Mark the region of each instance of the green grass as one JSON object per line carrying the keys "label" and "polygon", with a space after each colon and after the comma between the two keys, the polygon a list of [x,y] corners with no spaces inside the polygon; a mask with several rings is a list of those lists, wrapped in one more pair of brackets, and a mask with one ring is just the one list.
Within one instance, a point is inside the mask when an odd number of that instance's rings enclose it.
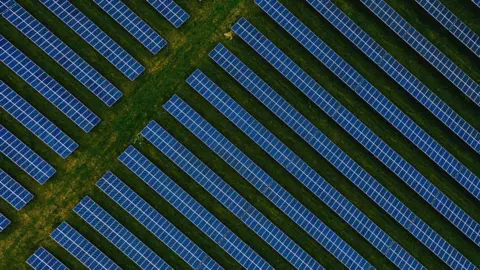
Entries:
{"label": "green grass", "polygon": [[[174,93],[179,95],[378,269],[395,268],[389,261],[304,187],[189,87],[184,80],[199,67],[253,115],[423,264],[430,269],[447,269],[445,265],[342,175],[209,59],[207,54],[218,42],[222,42],[348,154],[419,216],[476,265],[480,265],[479,248],[464,236],[385,167],[237,37],[230,41],[223,36],[240,17],[246,17],[376,133],[476,220],[480,222],[480,205],[476,200],[390,125],[268,17],[250,0],[177,1],[191,14],[191,19],[177,31],[144,1],[124,1],[169,41],[169,46],[154,57],[91,1],[71,1],[147,68],[145,73],[133,82],[128,81],[102,57],[37,1],[18,0],[24,7],[118,87],[125,96],[111,108],[107,108],[77,81],[7,22],[0,19],[0,33],[18,47],[102,118],[102,122],[89,134],[84,133],[5,66],[0,65],[0,78],[13,88],[75,140],[81,147],[64,161],[9,115],[2,110],[1,123],[57,168],[57,174],[42,187],[3,156],[1,160],[4,169],[35,195],[35,199],[18,213],[5,202],[0,202],[0,211],[12,220],[12,225],[0,235],[0,269],[29,269],[24,262],[41,244],[73,269],[82,268],[81,264],[52,240],[48,235],[65,219],[126,270],[136,268],[130,260],[73,213],[72,209],[84,196],[89,195],[170,264],[176,268],[187,268],[186,264],[97,188],[94,184],[108,169],[115,173],[226,269],[241,268],[227,254],[119,162],[116,158],[129,144],[133,144],[189,193],[276,268],[290,268],[289,264],[197,184],[138,134],[151,119],[156,120],[322,264],[328,268],[339,268],[343,266],[190,133],[163,110],[162,106]],[[480,176],[480,157],[429,113],[309,6],[302,1],[284,0],[284,4],[312,29],[329,45],[473,172]],[[337,5],[440,97],[478,130],[480,126],[479,109],[357,1],[333,0]],[[412,1],[390,1],[389,3],[475,80],[480,82],[480,60]],[[468,0],[442,0],[446,5],[475,31],[480,34],[480,19],[477,8]]]}

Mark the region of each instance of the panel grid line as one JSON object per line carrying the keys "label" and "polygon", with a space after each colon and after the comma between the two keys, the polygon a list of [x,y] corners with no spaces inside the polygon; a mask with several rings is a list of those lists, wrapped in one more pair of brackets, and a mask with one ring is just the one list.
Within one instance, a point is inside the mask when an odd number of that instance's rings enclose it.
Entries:
{"label": "panel grid line", "polygon": [[148,3],[153,7],[164,17],[173,25],[178,28],[190,18],[189,14],[187,13],[179,6],[172,0],[147,0]]}
{"label": "panel grid line", "polygon": [[0,215],[0,232],[1,232],[11,223],[9,219],[5,217],[1,212]]}
{"label": "panel grid line", "polygon": [[2,169],[0,169],[0,197],[1,197],[17,210],[22,209],[29,201],[33,199],[34,196],[26,189],[16,181]]}
{"label": "panel grid line", "polygon": [[40,247],[35,253],[30,256],[27,260],[28,265],[30,265],[33,269],[38,270],[44,270],[48,269],[55,270],[68,270],[68,268],[55,257],[44,248]]}

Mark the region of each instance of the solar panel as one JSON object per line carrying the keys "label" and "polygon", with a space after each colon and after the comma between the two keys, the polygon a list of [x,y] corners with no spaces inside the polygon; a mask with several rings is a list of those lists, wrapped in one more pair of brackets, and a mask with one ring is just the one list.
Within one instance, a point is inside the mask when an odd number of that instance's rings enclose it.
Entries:
{"label": "solar panel", "polygon": [[33,269],[38,270],[68,270],[68,268],[55,257],[44,248],[40,247],[35,253],[31,255],[27,261],[27,262]]}
{"label": "solar panel", "polygon": [[237,261],[241,265],[247,269],[273,269],[269,264],[232,232],[213,215],[181,188],[171,179],[137,150],[132,146],[130,146],[120,155],[119,160],[162,197],[178,210],[183,215]]}
{"label": "solar panel", "polygon": [[122,269],[109,258],[89,241],[66,222],[62,222],[50,235],[54,240],[89,269],[121,270]]}
{"label": "solar panel", "polygon": [[13,71],[33,88],[48,100],[76,124],[86,132],[89,132],[94,126],[100,122],[100,119],[91,111],[57,82],[26,56],[2,36],[0,34],[0,61]]}
{"label": "solar panel", "polygon": [[147,49],[154,54],[158,53],[161,49],[167,45],[167,42],[154,30],[121,1],[119,0],[95,0],[94,2],[99,6],[116,21],[124,28],[134,37]]}
{"label": "solar panel", "polygon": [[1,212],[0,215],[0,232],[1,232],[10,224],[10,220],[5,217]]}
{"label": "solar panel", "polygon": [[0,168],[0,196],[5,200],[17,210],[19,210],[25,206],[34,196],[26,189],[16,181],[4,171]]}
{"label": "solar panel", "polygon": [[144,71],[144,67],[98,27],[80,11],[76,8],[68,1],[46,0],[40,0],[47,8],[66,24],[96,50],[102,55],[130,80],[134,80],[138,76]]}
{"label": "solar panel", "polygon": [[297,269],[322,269],[324,268],[291,239],[270,221],[259,211],[194,155],[153,120],[142,130],[141,134],[156,147],[183,170],[230,211],[274,249]]}
{"label": "solar panel", "polygon": [[[264,138],[265,142],[260,144],[265,151],[322,201],[376,248],[396,265],[400,268],[408,267],[416,269],[423,268],[423,266],[380,228],[316,172],[292,151],[271,134]],[[213,82],[198,69],[186,81],[201,95],[241,130],[253,130],[263,128],[256,120]],[[274,144],[269,143],[273,140],[275,140]]]}
{"label": "solar panel", "polygon": [[362,3],[368,8],[392,30],[427,61],[449,80],[467,96],[478,105],[480,105],[480,86],[464,72],[453,62],[430,42],[419,32],[413,27],[393,9],[385,2],[381,0],[361,0]]}
{"label": "solar panel", "polygon": [[178,29],[184,22],[188,20],[190,16],[179,6],[172,0],[147,0],[148,3],[153,7],[173,25]]}
{"label": "solar panel", "polygon": [[479,137],[478,132],[444,102],[439,98],[399,62],[376,42],[330,1],[308,0],[308,3],[314,7],[318,12],[334,26],[359,49],[401,86],[413,97],[433,114],[463,140],[468,144],[474,148],[479,142],[472,135]]}
{"label": "solar panel", "polygon": [[474,4],[478,6],[480,9],[480,0],[472,0]]}
{"label": "solar panel", "polygon": [[63,158],[68,157],[79,145],[75,142],[37,110],[20,96],[16,92],[1,81],[0,82],[0,103],[1,107],[21,123],[59,155]]}
{"label": "solar panel", "polygon": [[[357,72],[317,38],[311,31],[292,15],[284,15],[288,12],[285,8],[282,17],[288,16],[289,20],[282,19],[276,14],[272,16],[280,21],[285,28],[289,29],[298,40],[314,55],[323,62],[360,96],[383,116],[391,124],[450,175],[468,191],[480,200],[480,179],[477,177],[457,160],[407,116],[369,83]],[[234,31],[253,48],[262,55],[266,54],[270,55],[268,61],[274,61],[273,65],[276,67],[282,66],[287,62],[295,66],[288,66],[288,77],[294,77],[303,76],[301,81],[295,80],[294,83],[297,87],[307,87],[310,92],[312,88],[321,89],[321,87],[277,48],[257,30],[254,26],[244,19],[242,19],[234,25]],[[309,83],[305,83],[305,78],[308,78]],[[284,59],[278,60],[281,54]],[[274,53],[270,48],[274,48]]]}
{"label": "solar panel", "polygon": [[474,32],[457,17],[446,7],[438,0],[416,0],[416,2],[430,14],[434,18],[456,37],[460,41],[473,52],[480,58],[480,37]]}
{"label": "solar panel", "polygon": [[[290,105],[259,77],[223,46],[219,44],[210,55],[219,64],[243,86],[267,107],[279,118],[351,181],[418,239],[447,262],[452,257],[456,257],[459,253],[452,247],[439,235],[422,221],[399,200],[372,177],[301,114]],[[475,242],[479,239],[480,225],[457,206],[434,186],[425,179],[420,178],[405,182],[433,206]],[[258,128],[252,131],[244,130],[250,138],[265,138],[273,135],[264,128]],[[420,231],[411,226],[411,217],[418,219],[417,224],[425,229]],[[254,139],[261,145],[268,145],[268,141],[260,139]],[[269,140],[273,143],[278,140]],[[430,239],[439,239],[434,242]]]}
{"label": "solar panel", "polygon": [[133,261],[142,269],[173,269],[167,264],[156,254],[127,229],[90,198],[87,196],[74,208],[74,212],[76,213],[96,230],[100,233]]}
{"label": "solar panel", "polygon": [[366,260],[323,223],[311,212],[289,193],[226,138],[189,106],[177,96],[173,96],[163,107],[173,116],[193,133],[213,151],[218,155],[264,195],[298,225],[333,255],[348,268],[370,269],[374,268]]}
{"label": "solar panel", "polygon": [[18,166],[38,182],[41,184],[45,183],[55,172],[55,169],[49,164],[34,152],[30,148],[4,127],[0,124],[0,151]]}
{"label": "solar panel", "polygon": [[[64,68],[88,89],[107,105],[111,106],[123,95],[120,91],[93,68],[43,25],[24,9],[20,5],[15,3],[14,5],[9,7],[8,11],[2,13],[3,17],[13,25],[32,41],[48,55]],[[0,4],[6,6],[7,3]]]}
{"label": "solar panel", "polygon": [[108,171],[96,184],[99,188],[124,209],[153,234],[186,262],[194,269],[224,269],[219,265],[193,242],[150,205],[112,173]]}

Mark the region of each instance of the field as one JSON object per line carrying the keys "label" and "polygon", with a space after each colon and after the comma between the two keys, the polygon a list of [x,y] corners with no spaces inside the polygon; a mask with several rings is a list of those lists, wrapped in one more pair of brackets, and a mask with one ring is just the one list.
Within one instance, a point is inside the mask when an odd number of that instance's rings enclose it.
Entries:
{"label": "field", "polygon": [[[184,81],[198,67],[326,179],[425,266],[431,269],[447,269],[446,265],[376,205],[347,179],[247,92],[207,56],[219,41],[232,51],[341,148],[473,263],[480,267],[480,249],[431,207],[324,113],[313,104],[238,37],[228,40],[224,35],[239,18],[245,17],[302,67],[328,91],[472,217],[480,222],[480,203],[388,123],[256,6],[253,0],[176,0],[191,16],[190,20],[177,31],[143,0],[123,1],[163,36],[170,44],[154,57],[92,1],[71,0],[74,4],[146,67],[146,71],[135,81],[129,81],[100,55],[37,1],[18,0],[18,2],[125,93],[121,100],[111,108],[104,105],[77,81],[5,20],[0,18],[0,34],[9,40],[103,119],[89,135],[82,131],[4,65],[0,65],[0,80],[4,81],[75,140],[81,147],[64,161],[6,112],[1,111],[1,123],[57,169],[56,175],[41,187],[5,157],[1,155],[1,167],[35,195],[34,200],[18,213],[4,201],[0,201],[0,210],[13,222],[0,236],[0,269],[29,269],[25,261],[41,244],[72,269],[82,269],[82,265],[48,236],[65,219],[124,269],[137,269],[131,261],[71,210],[86,195],[90,196],[177,270],[189,266],[97,188],[95,184],[108,169],[116,174],[226,269],[238,269],[240,265],[118,161],[118,157],[130,143],[136,147],[277,269],[290,269],[290,265],[262,240],[139,134],[151,119],[157,121],[323,265],[330,269],[340,269],[342,265],[193,135],[161,107],[172,95],[177,94],[195,109],[379,270],[395,268],[388,260],[216,110]],[[303,0],[280,0],[321,38],[474,173],[480,177],[480,156],[410,96]],[[480,109],[385,26],[358,1],[334,0],[336,4],[388,51],[476,129],[480,131]],[[392,6],[477,82],[480,82],[480,60],[411,0],[388,0]],[[480,9],[467,0],[441,0],[444,4],[478,34],[480,34]]]}

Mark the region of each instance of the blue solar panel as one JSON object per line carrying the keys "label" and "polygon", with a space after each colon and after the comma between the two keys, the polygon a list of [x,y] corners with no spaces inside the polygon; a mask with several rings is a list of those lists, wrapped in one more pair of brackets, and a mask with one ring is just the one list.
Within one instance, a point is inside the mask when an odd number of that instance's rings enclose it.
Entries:
{"label": "blue solar panel", "polygon": [[138,76],[144,71],[144,67],[130,55],[121,47],[89,19],[68,1],[46,0],[40,0],[48,9],[58,17],[74,31],[109,61],[130,80],[134,80]]}
{"label": "blue solar panel", "polygon": [[[421,264],[383,231],[372,221],[349,201],[292,151],[277,139],[270,133],[263,138],[255,138],[262,139],[261,147],[273,158],[296,178],[315,195],[335,212],[376,248],[396,265],[400,268],[407,267],[417,269],[424,268]],[[250,131],[264,128],[256,120],[230,97],[199,70],[198,70],[186,80],[192,87],[239,128],[242,130]],[[274,139],[276,143],[271,143]]]}
{"label": "blue solar panel", "polygon": [[66,222],[64,222],[52,232],[50,236],[53,239],[89,269],[121,270],[121,268],[117,265],[109,258],[97,248],[88,240],[78,232]]}
{"label": "blue solar panel", "polygon": [[[282,17],[289,16],[289,21],[279,18],[276,14],[272,15],[281,22],[284,27],[293,33],[300,42],[319,59],[323,62],[361,97],[394,126],[407,138],[448,173],[468,191],[473,194],[476,198],[480,199],[480,179],[465,167],[391,102],[377,90],[357,72],[329,48],[296,18],[284,9]],[[262,55],[268,55],[268,61],[273,61],[273,65],[277,68],[282,67],[283,74],[293,82],[299,88],[308,88],[308,91],[325,91],[310,77],[272,43],[261,34],[254,26],[243,18],[233,26],[235,32],[253,48]],[[291,80],[291,77],[301,77],[302,80]],[[340,110],[343,108],[339,107],[332,110]],[[290,66],[283,67],[288,62]]]}
{"label": "blue solar panel", "polygon": [[5,217],[1,212],[0,215],[0,232],[1,232],[10,224],[10,220]]}
{"label": "blue solar panel", "polygon": [[460,41],[480,58],[480,37],[467,26],[447,8],[438,0],[415,0],[421,6],[433,17],[449,31]]}
{"label": "blue solar panel", "polygon": [[94,2],[102,8],[106,12],[124,28],[143,45],[147,49],[154,54],[158,53],[161,49],[167,45],[167,42],[154,30],[121,1],[119,0],[95,0]]}
{"label": "blue solar panel", "polygon": [[474,4],[478,6],[480,9],[480,0],[472,0]]}
{"label": "blue solar panel", "polygon": [[0,168],[0,196],[10,204],[17,210],[19,210],[25,206],[34,196],[26,189],[17,182],[10,176],[4,171]]}
{"label": "blue solar panel", "polygon": [[172,180],[137,150],[132,146],[130,146],[120,155],[119,160],[161,196],[173,206],[189,220],[210,238],[230,255],[241,265],[247,269],[273,269],[269,264],[232,232],[213,215],[182,189]]}
{"label": "blue solar panel", "polygon": [[76,213],[96,230],[100,233],[133,261],[142,269],[173,269],[167,264],[156,254],[127,229],[90,198],[87,196],[74,208],[74,212]]}
{"label": "blue solar panel", "polygon": [[176,95],[164,105],[164,108],[201,140],[213,151],[217,154],[288,216],[297,224],[348,268],[369,269],[374,268],[366,260],[323,223],[312,213],[281,186],[211,125],[189,106]]}
{"label": "blue solar panel", "polygon": [[16,92],[1,81],[0,82],[0,104],[2,108],[15,118],[59,155],[63,158],[68,157],[79,145],[76,143],[61,130],[51,122],[20,96]]}
{"label": "blue solar panel", "polygon": [[413,27],[393,9],[386,3],[382,0],[361,0],[362,3],[368,8],[400,37],[423,57],[427,61],[448,79],[467,96],[478,105],[480,105],[480,85],[478,84],[459,68],[446,56],[440,51],[420,33]]}
{"label": "blue solar panel", "polygon": [[[109,106],[113,105],[122,95],[122,93],[64,43],[24,9],[18,3],[1,15],[31,40],[40,48],[65,69],[101,100]],[[6,3],[1,4],[0,5],[7,5]]]}
{"label": "blue solar panel", "polygon": [[464,141],[475,149],[479,143],[474,136],[480,138],[478,132],[444,102],[439,98],[390,54],[377,43],[365,32],[351,20],[338,8],[331,1],[308,0],[309,4],[313,6],[318,12],[334,26],[359,49],[401,86],[413,97],[432,113]]}
{"label": "blue solar panel", "polygon": [[288,261],[297,269],[322,269],[324,268],[291,239],[270,221],[259,211],[194,155],[153,120],[141,131],[142,135],[154,145],[213,196],[252,230]]}
{"label": "blue solar panel", "polygon": [[0,151],[33,178],[41,184],[45,183],[55,172],[55,169],[49,164],[34,152],[14,135],[4,127],[0,124]]}
{"label": "blue solar panel", "polygon": [[187,13],[179,6],[172,0],[146,0],[153,7],[172,24],[178,29],[185,21],[189,19],[189,14]]}
{"label": "blue solar panel", "polygon": [[27,262],[33,269],[38,270],[68,270],[68,268],[55,257],[44,248],[40,247],[27,261]]}
{"label": "blue solar panel", "polygon": [[[452,257],[462,258],[460,254],[434,231],[430,228],[388,191],[348,156],[309,121],[282,98],[259,77],[223,46],[219,44],[210,55],[218,63],[241,84],[309,144],[320,154],[370,197],[404,227],[429,248],[447,261]],[[425,179],[416,179],[411,182],[407,182],[417,193],[421,195],[439,211],[452,221],[457,227],[475,242],[479,241],[480,225],[457,206],[447,197]],[[245,132],[252,138],[265,138],[273,135],[265,129],[257,129]],[[411,226],[411,218],[405,217],[416,217],[418,224],[425,228],[422,232]],[[260,139],[256,139],[262,145],[266,144]],[[439,239],[433,242],[428,239]],[[450,250],[446,254],[445,250]]]}
{"label": "blue solar panel", "polygon": [[139,222],[160,240],[171,249],[194,269],[224,269],[219,265],[194,243],[150,205],[112,173],[108,172],[95,184],[112,199],[128,212]]}
{"label": "blue solar panel", "polygon": [[91,111],[57,82],[26,56],[2,36],[0,34],[0,61],[12,70],[38,92],[54,105],[76,124],[86,132],[89,132],[94,126],[100,122],[100,119]]}

